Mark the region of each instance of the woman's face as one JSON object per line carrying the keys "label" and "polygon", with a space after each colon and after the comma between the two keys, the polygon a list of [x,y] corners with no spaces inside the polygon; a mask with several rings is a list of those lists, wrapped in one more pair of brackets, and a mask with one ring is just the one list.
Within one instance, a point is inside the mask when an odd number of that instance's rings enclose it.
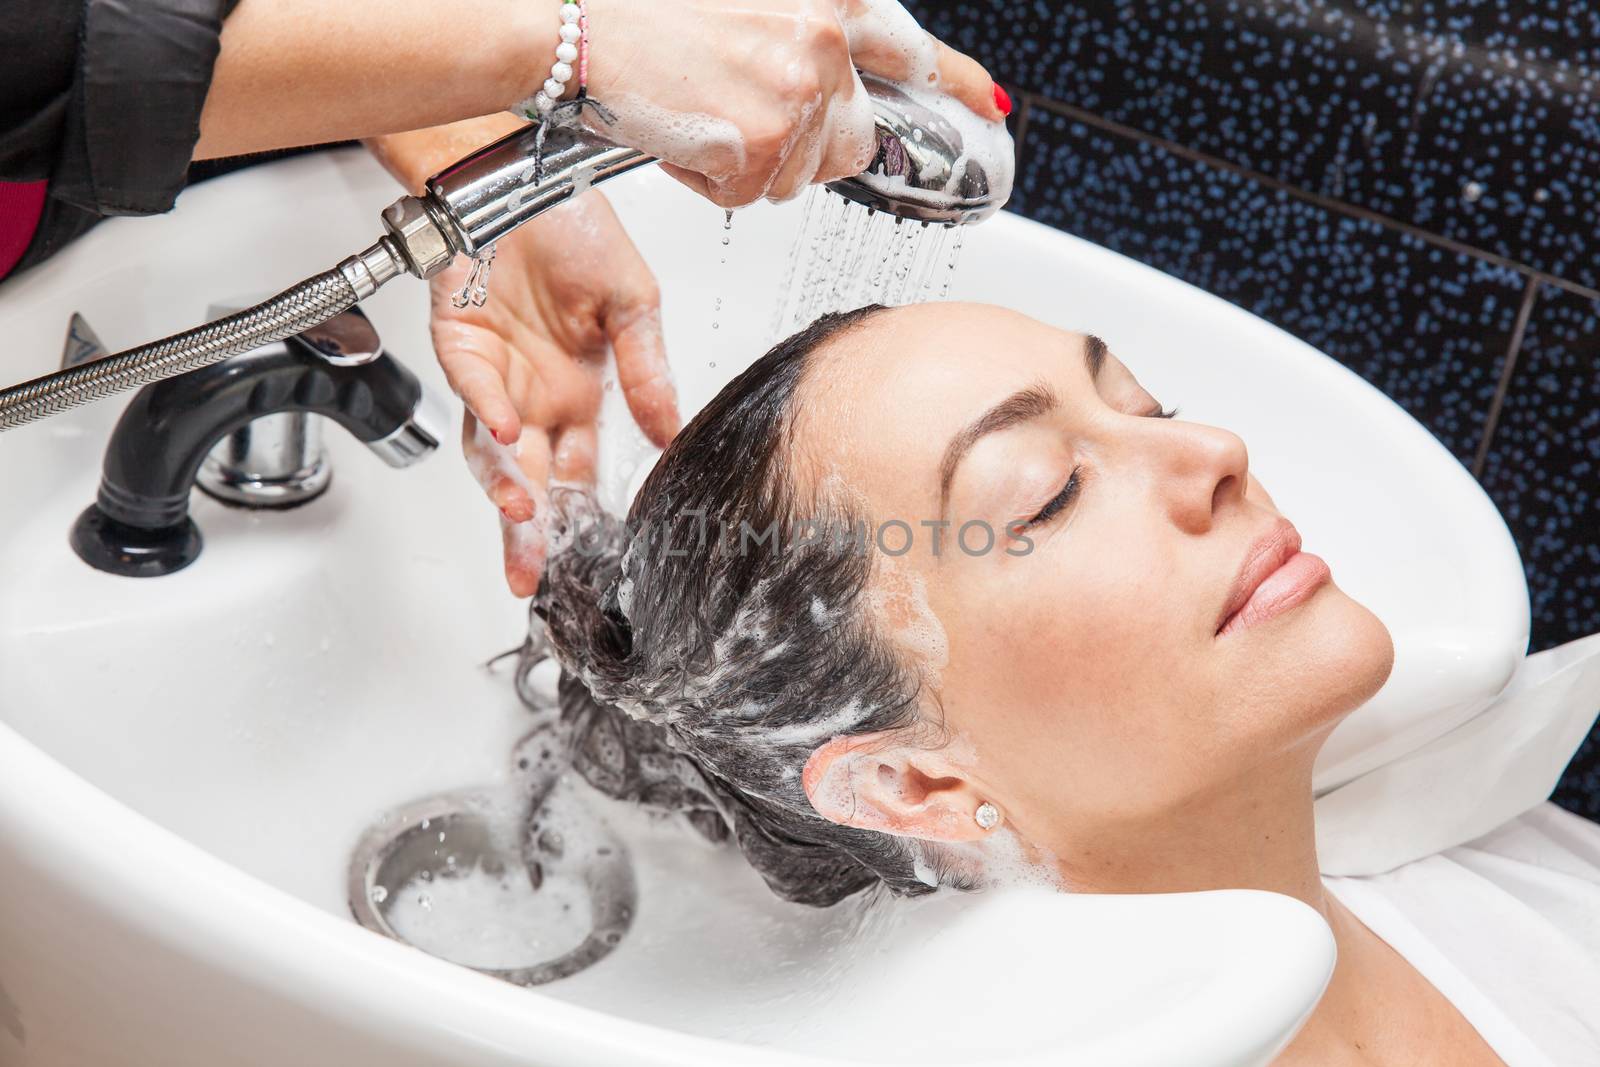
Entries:
{"label": "woman's face", "polygon": [[[1291,749],[1316,745],[1340,718],[1375,692],[1389,672],[1393,651],[1383,624],[1334,585],[1319,558],[1295,554],[1297,536],[1250,473],[1245,443],[1228,431],[1160,416],[1183,397],[1152,397],[1115,355],[1093,338],[1048,327],[1018,313],[981,305],[935,304],[881,312],[818,351],[798,399],[795,444],[800,470],[831,494],[841,493],[878,528],[897,519],[911,529],[911,550],[900,556],[877,553],[873,602],[887,627],[926,659],[932,713],[941,714],[973,754],[971,775],[1026,835],[1028,819],[1082,815],[1143,820],[1205,796]],[[908,539],[899,526],[883,527],[883,545],[897,553]]]}

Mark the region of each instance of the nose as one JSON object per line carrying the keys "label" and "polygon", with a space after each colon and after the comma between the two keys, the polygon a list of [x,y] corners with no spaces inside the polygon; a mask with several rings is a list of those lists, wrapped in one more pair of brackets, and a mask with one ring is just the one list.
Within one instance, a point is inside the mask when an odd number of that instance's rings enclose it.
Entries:
{"label": "nose", "polygon": [[1238,435],[1223,429],[1195,423],[1169,422],[1160,427],[1158,447],[1162,453],[1164,476],[1161,480],[1161,490],[1169,516],[1176,526],[1188,533],[1203,533],[1209,530],[1220,514],[1244,501],[1249,477],[1248,453],[1245,443]]}

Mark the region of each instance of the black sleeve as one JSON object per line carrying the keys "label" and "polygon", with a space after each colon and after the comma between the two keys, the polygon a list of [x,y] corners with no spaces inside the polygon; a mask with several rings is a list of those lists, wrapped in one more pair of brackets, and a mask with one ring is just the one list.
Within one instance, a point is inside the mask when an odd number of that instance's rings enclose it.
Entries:
{"label": "black sleeve", "polygon": [[168,211],[183,186],[217,52],[222,23],[238,0],[8,0],[0,33],[0,182],[48,181],[46,208],[23,265],[39,260],[102,216]]}
{"label": "black sleeve", "polygon": [[10,0],[0,21],[0,145],[0,181],[33,182],[50,178],[64,124],[75,72],[83,10],[77,0]]}

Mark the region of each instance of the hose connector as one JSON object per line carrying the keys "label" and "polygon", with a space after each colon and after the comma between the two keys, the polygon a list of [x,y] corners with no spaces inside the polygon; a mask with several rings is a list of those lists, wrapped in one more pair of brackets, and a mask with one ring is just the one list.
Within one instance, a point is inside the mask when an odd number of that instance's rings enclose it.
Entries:
{"label": "hose connector", "polygon": [[357,255],[346,258],[338,264],[338,268],[355,292],[357,301],[368,298],[384,284],[406,271],[406,264],[394,241],[388,237],[384,237]]}
{"label": "hose connector", "polygon": [[458,250],[452,243],[449,230],[435,216],[428,203],[418,197],[404,196],[383,211],[382,218],[387,234],[386,240],[406,271],[421,279],[429,279],[442,271],[450,264]]}

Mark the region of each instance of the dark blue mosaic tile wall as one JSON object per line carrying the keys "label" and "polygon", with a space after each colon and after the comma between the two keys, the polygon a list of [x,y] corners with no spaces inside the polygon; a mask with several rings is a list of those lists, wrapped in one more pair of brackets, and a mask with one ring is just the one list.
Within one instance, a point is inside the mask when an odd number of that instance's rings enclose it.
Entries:
{"label": "dark blue mosaic tile wall", "polygon": [[[1600,5],[1548,1],[1349,0],[1336,4],[1235,0],[1025,0],[1009,4],[906,0],[928,29],[980,59],[1014,92],[1020,168],[1013,210],[1095,241],[1221,295],[1314,344],[1376,384],[1429,428],[1483,482],[1517,539],[1531,586],[1534,651],[1600,630]],[[1572,810],[1600,819],[1600,737],[1591,736],[1559,786],[1555,799]]]}
{"label": "dark blue mosaic tile wall", "polygon": [[[1519,545],[1527,571],[1538,637],[1554,643],[1595,632],[1600,611],[1600,301],[1545,284],[1538,289],[1513,375],[1503,401],[1482,474],[1482,482],[1505,517]],[[1560,798],[1566,806],[1600,820],[1600,730],[1589,736],[1562,783]]]}

